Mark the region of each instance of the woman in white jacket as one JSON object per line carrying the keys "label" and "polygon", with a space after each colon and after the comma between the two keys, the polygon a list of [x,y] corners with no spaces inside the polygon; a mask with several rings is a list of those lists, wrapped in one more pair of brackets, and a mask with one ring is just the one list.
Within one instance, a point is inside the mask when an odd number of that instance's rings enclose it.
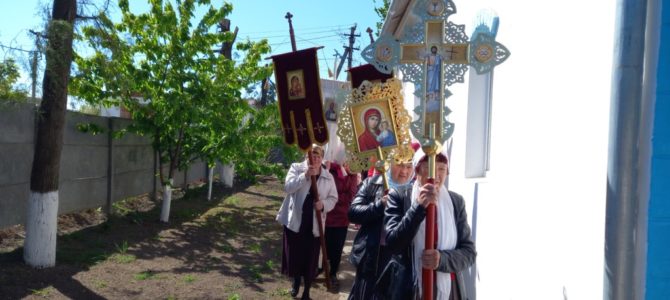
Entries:
{"label": "woman in white jacket", "polygon": [[[304,279],[304,290],[301,299],[309,299],[310,286],[317,274],[319,251],[319,232],[315,209],[321,210],[322,224],[325,224],[325,219],[328,212],[333,209],[338,199],[334,178],[322,165],[324,150],[321,146],[313,145],[311,150],[312,158],[312,165],[307,158],[304,162],[292,164],[285,179],[285,190],[287,194],[278,212],[277,219],[284,227],[282,265],[282,273],[294,279],[290,295],[297,296],[302,276]],[[312,177],[316,179],[318,194],[318,202],[310,191]]]}

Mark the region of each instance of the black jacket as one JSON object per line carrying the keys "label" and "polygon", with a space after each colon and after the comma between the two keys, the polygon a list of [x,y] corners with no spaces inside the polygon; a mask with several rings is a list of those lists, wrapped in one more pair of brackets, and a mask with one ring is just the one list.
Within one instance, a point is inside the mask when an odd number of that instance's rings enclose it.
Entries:
{"label": "black jacket", "polygon": [[[412,263],[414,255],[421,255],[413,253],[412,241],[418,230],[419,226],[426,216],[426,208],[411,200],[412,187],[408,187],[397,190],[391,190],[385,213],[386,243],[388,248],[406,268],[413,272]],[[449,191],[454,207],[454,214],[458,237],[456,248],[452,250],[437,249],[440,253],[440,260],[437,271],[441,272],[456,273],[459,289],[462,299],[468,299],[466,293],[462,272],[475,263],[476,254],[475,245],[470,238],[471,232],[462,196],[454,192]],[[407,291],[413,294],[417,287],[413,287],[414,291]],[[412,274],[412,276],[421,276],[421,274]]]}
{"label": "black jacket", "polygon": [[358,272],[364,272],[360,275],[375,276],[376,263],[384,263],[376,261],[378,254],[384,215],[384,206],[380,200],[384,193],[383,183],[381,175],[377,175],[365,179],[361,185],[349,209],[348,216],[350,222],[361,225],[361,226],[354,240],[350,257],[350,261],[357,267]]}

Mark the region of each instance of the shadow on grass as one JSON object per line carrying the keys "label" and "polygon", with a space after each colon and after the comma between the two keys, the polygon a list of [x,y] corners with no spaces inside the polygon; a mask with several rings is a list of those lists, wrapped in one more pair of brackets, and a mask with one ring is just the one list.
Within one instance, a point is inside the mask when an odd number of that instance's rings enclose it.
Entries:
{"label": "shadow on grass", "polygon": [[[251,192],[248,197],[243,193],[250,185],[237,185],[233,190],[215,184],[212,201],[206,201],[206,186],[188,190],[182,198],[173,200],[169,225],[159,222],[160,204],[156,205],[150,210],[142,212],[123,209],[123,203],[116,204],[116,213],[111,215],[106,222],[58,237],[57,246],[57,265],[52,268],[36,270],[26,266],[22,260],[23,247],[9,253],[0,254],[0,295],[10,299],[21,298],[31,295],[38,295],[52,287],[67,297],[77,299],[104,299],[94,291],[73,277],[99,263],[111,260],[118,263],[131,263],[136,259],[150,259],[168,257],[182,261],[179,267],[164,272],[179,273],[209,272],[216,271],[225,275],[241,278],[244,284],[254,290],[264,292],[260,283],[275,280],[281,263],[281,233],[273,217],[279,204],[276,197]],[[129,297],[138,296],[127,290]],[[247,197],[262,198],[250,201]]]}

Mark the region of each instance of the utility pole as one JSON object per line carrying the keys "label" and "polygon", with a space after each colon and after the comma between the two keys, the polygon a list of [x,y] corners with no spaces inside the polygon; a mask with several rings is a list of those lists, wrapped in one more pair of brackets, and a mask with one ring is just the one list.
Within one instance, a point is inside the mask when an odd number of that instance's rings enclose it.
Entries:
{"label": "utility pole", "polygon": [[374,43],[374,39],[372,34],[373,32],[373,31],[369,26],[366,31],[368,33],[370,40],[370,44],[373,44]]}
{"label": "utility pole", "polygon": [[287,12],[285,16],[285,17],[288,21],[289,25],[290,38],[292,47],[292,51],[297,51],[297,49],[295,39],[294,31],[292,23],[292,19],[293,15],[289,12]]}
{"label": "utility pole", "polygon": [[350,34],[348,35],[349,39],[349,46],[344,46],[346,52],[348,52],[347,60],[348,62],[348,69],[352,69],[352,59],[353,51],[358,50],[360,49],[358,48],[354,48],[355,39],[356,37],[360,37],[360,34],[355,34],[355,29],[356,31],[357,24],[355,23],[350,29]]}

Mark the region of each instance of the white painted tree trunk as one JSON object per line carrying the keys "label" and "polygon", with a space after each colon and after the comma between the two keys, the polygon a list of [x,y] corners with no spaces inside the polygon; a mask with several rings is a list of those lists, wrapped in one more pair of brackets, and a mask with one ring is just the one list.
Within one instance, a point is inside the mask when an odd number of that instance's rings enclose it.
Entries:
{"label": "white painted tree trunk", "polygon": [[211,199],[212,191],[213,177],[214,167],[212,167],[209,169],[208,176],[208,189],[207,200],[210,201]]}
{"label": "white painted tree trunk", "polygon": [[163,186],[163,198],[161,214],[160,221],[167,223],[169,219],[170,209],[172,194],[173,179],[171,178],[170,178],[168,183],[164,185]]}
{"label": "white painted tree trunk", "polygon": [[59,204],[58,191],[54,191],[46,193],[32,192],[31,190],[28,205],[28,209],[26,223],[26,237],[24,245],[24,260],[27,265],[36,268],[45,268],[55,266],[56,258],[57,224],[58,204]]}
{"label": "white painted tree trunk", "polygon": [[233,188],[234,172],[234,165],[235,164],[231,163],[230,164],[226,164],[222,166],[222,179],[224,186]]}

